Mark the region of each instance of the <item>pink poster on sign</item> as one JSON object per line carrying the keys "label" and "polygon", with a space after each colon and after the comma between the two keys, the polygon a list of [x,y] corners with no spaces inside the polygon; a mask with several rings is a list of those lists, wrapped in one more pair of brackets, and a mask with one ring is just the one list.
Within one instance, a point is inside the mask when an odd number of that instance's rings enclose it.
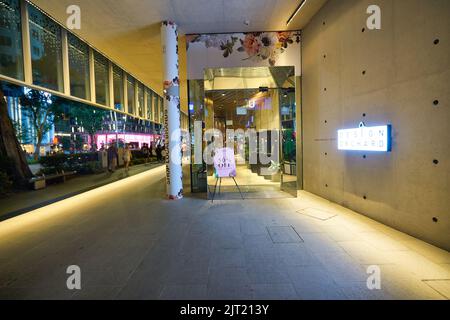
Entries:
{"label": "pink poster on sign", "polygon": [[214,161],[215,174],[217,178],[231,177],[236,177],[236,165],[234,153],[234,150],[230,148],[223,148],[215,150]]}

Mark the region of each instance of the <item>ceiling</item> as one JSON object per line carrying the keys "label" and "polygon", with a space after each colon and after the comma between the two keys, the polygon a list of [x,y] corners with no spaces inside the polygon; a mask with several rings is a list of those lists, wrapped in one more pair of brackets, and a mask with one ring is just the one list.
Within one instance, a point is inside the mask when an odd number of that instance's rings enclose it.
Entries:
{"label": "ceiling", "polygon": [[[75,4],[81,7],[81,30],[73,31],[78,35],[154,90],[161,93],[162,63],[160,40],[160,22],[164,20],[171,20],[176,22],[180,29],[180,34],[261,31],[295,30],[302,29],[327,0],[307,0],[300,13],[296,15],[290,24],[286,27],[286,22],[299,4],[301,0],[30,0],[35,4],[64,25],[67,18],[66,7]],[[186,68],[186,62],[184,42],[181,37],[180,50],[180,65],[181,79]],[[247,26],[243,21],[250,21]]]}
{"label": "ceiling", "polygon": [[273,88],[280,88],[295,87],[295,81],[293,78],[295,74],[293,67],[287,66],[279,66],[275,67],[248,67],[226,68],[215,68],[205,69],[205,81],[204,86],[205,90],[216,90],[239,89],[258,88],[262,87]]}
{"label": "ceiling", "polygon": [[222,120],[225,124],[225,120],[233,120],[233,129],[245,129],[250,116],[254,114],[255,110],[248,109],[248,115],[238,115],[236,111],[237,106],[245,108],[249,105],[249,100],[257,96],[261,95],[258,89],[241,89],[239,90],[227,90],[207,91],[205,95],[207,98],[211,99],[214,112],[214,118]]}

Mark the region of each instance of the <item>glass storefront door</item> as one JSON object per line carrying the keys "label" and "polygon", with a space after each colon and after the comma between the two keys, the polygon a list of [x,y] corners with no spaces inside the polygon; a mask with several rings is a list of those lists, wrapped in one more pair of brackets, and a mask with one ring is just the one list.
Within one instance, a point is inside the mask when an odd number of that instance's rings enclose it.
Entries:
{"label": "glass storefront door", "polygon": [[297,139],[296,116],[296,112],[295,89],[286,89],[281,91],[280,100],[280,115],[281,137],[280,151],[281,161],[280,160],[281,168],[280,167],[281,175],[281,190],[282,190],[296,197],[298,188],[297,183]]}
{"label": "glass storefront door", "polygon": [[[201,102],[194,103],[190,98],[191,124],[193,130],[192,116],[199,118],[199,110],[203,118],[202,125],[204,150],[203,157],[205,162],[202,166],[192,164],[192,167],[199,177],[198,170],[201,166],[202,178],[206,178],[206,189],[209,198],[221,199],[258,198],[276,198],[296,196],[297,190],[295,87],[293,67],[271,67],[269,68],[252,68],[210,69],[205,71],[205,80],[202,88],[204,99],[201,110],[195,106]],[[217,164],[213,161],[215,153],[223,148],[231,148],[236,166],[236,171],[233,177],[218,177]],[[199,83],[190,83],[190,92],[197,87]],[[199,181],[192,181],[197,187]]]}

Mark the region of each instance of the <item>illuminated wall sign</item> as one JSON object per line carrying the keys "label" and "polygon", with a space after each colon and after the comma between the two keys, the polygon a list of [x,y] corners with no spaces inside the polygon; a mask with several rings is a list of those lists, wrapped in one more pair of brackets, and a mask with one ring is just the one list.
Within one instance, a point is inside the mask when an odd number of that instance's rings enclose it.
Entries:
{"label": "illuminated wall sign", "polygon": [[360,123],[359,127],[355,128],[338,130],[338,149],[341,150],[370,151],[383,152],[387,152],[391,151],[391,126],[389,125],[380,126],[366,127],[364,123]]}

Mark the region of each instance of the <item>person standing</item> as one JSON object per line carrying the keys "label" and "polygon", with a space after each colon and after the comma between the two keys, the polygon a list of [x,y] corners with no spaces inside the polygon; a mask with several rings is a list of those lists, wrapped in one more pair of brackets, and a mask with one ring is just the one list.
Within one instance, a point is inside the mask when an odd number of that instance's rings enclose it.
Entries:
{"label": "person standing", "polygon": [[158,145],[156,147],[156,152],[157,160],[159,163],[162,159],[162,148],[160,143],[158,143]]}
{"label": "person standing", "polygon": [[143,155],[145,160],[145,164],[149,163],[148,162],[149,156],[149,149],[147,144],[144,144],[141,149],[141,151]]}
{"label": "person standing", "polygon": [[114,143],[111,143],[111,144],[108,149],[108,170],[111,172],[115,172],[117,164],[118,152],[116,147]]}
{"label": "person standing", "polygon": [[129,145],[130,144],[126,144],[124,149],[123,156],[124,164],[126,172],[129,172],[129,166],[131,161],[132,155]]}
{"label": "person standing", "polygon": [[151,142],[149,148],[149,152],[148,150],[149,154],[149,159],[151,162],[151,159],[153,155],[153,142]]}

